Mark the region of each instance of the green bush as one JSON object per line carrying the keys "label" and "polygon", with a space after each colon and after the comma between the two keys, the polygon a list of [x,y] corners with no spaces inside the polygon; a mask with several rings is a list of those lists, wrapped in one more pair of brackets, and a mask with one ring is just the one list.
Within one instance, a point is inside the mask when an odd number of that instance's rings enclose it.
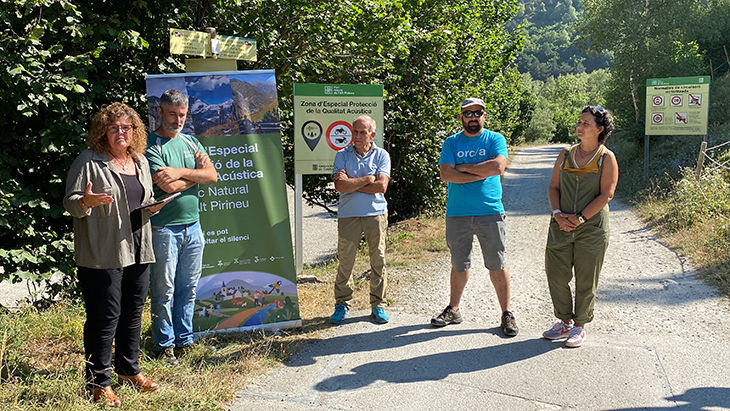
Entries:
{"label": "green bush", "polygon": [[682,171],[682,177],[676,184],[671,195],[664,228],[674,231],[699,224],[707,223],[712,220],[724,218],[730,214],[730,191],[728,187],[727,174],[721,170],[704,173],[698,182],[695,177],[695,170],[686,167]]}

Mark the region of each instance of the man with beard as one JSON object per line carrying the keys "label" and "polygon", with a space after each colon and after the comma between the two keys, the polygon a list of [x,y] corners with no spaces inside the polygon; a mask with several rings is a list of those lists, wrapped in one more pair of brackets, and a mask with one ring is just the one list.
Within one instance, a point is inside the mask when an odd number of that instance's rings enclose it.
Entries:
{"label": "man with beard", "polygon": [[188,108],[188,98],[179,90],[167,90],[162,94],[157,111],[161,118],[161,126],[148,135],[146,155],[149,163],[157,197],[166,193],[181,193],[177,198],[171,201],[157,214],[151,217],[153,246],[157,262],[151,265],[151,299],[152,335],[155,343],[154,354],[171,365],[178,365],[175,348],[183,350],[193,343],[192,321],[194,312],[195,292],[202,270],[202,261],[204,238],[199,222],[198,184],[209,184],[217,182],[217,172],[201,144],[195,137],[181,133],[186,119]]}
{"label": "man with beard", "polygon": [[462,322],[459,304],[469,276],[473,238],[476,234],[482,250],[485,266],[488,270],[500,304],[502,315],[500,328],[506,336],[515,336],[518,332],[515,318],[510,309],[510,287],[508,270],[505,265],[505,220],[500,177],[508,163],[508,152],[505,138],[499,133],[484,129],[485,113],[485,104],[481,98],[468,98],[461,103],[460,117],[464,130],[446,139],[443,145],[439,163],[441,179],[448,183],[448,193],[446,219],[446,241],[451,253],[450,292],[450,303],[443,312],[430,320],[433,326],[439,327]]}

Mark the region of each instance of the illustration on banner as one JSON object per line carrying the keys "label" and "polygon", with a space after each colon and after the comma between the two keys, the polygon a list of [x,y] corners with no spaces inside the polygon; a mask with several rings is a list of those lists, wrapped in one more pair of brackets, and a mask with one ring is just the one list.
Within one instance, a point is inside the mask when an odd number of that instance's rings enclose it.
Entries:
{"label": "illustration on banner", "polygon": [[228,272],[201,278],[197,291],[197,297],[195,305],[195,331],[206,330],[217,330],[256,326],[300,319],[297,304],[298,300],[297,295],[296,284],[280,276],[261,272]]}

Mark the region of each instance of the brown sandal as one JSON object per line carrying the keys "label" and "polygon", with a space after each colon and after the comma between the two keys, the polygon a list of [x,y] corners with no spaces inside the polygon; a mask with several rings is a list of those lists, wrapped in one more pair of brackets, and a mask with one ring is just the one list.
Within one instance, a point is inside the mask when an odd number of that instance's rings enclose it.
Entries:
{"label": "brown sandal", "polygon": [[92,391],[94,402],[99,403],[104,403],[109,406],[114,407],[120,407],[121,403],[120,399],[116,396],[113,390],[110,386],[93,388]]}

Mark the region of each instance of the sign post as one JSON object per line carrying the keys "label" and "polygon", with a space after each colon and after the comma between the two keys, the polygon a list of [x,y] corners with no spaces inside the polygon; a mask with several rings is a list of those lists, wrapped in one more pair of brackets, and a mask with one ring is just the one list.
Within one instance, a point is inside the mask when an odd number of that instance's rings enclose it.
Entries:
{"label": "sign post", "polygon": [[382,85],[298,84],[294,84],[294,136],[296,199],[296,272],[298,277],[303,273],[302,238],[302,212],[301,208],[302,194],[302,174],[332,174],[335,153],[352,143],[351,122],[360,115],[367,115],[374,119],[377,126],[374,141],[377,146],[383,147],[383,120],[384,106]]}

